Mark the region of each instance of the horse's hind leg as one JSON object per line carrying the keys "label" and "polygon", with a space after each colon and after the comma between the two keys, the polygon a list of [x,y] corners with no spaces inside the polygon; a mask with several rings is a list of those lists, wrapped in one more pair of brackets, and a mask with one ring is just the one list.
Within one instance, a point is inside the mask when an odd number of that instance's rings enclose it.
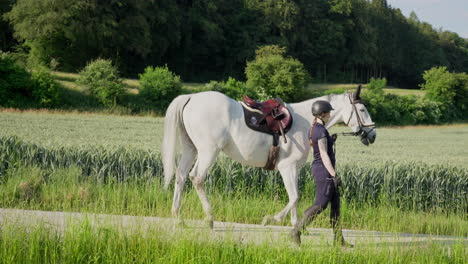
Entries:
{"label": "horse's hind leg", "polygon": [[182,156],[176,171],[176,180],[173,200],[172,209],[172,213],[173,217],[178,219],[179,223],[180,224],[184,223],[183,222],[179,214],[180,211],[181,197],[186,180],[188,174],[194,163],[196,155],[196,150],[191,142],[187,142],[183,144],[183,149]]}
{"label": "horse's hind leg", "polygon": [[219,151],[218,150],[210,151],[202,151],[198,150],[198,157],[194,167],[190,173],[190,178],[196,190],[203,207],[204,212],[206,216],[205,220],[210,228],[213,228],[213,216],[212,209],[207,196],[204,189],[203,183],[209,169],[214,162]]}

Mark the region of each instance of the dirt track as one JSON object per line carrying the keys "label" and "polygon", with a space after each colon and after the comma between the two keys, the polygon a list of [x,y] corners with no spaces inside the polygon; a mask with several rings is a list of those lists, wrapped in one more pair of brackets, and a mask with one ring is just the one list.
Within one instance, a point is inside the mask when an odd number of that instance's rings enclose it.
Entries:
{"label": "dirt track", "polygon": [[[0,209],[0,227],[7,225],[24,225],[28,227],[45,226],[61,231],[70,225],[77,224],[87,221],[94,227],[114,227],[124,231],[155,229],[168,231],[173,233],[175,229],[175,220],[170,218],[112,215],[66,212],[38,211],[11,209]],[[276,226],[265,226],[250,224],[243,224],[223,222],[215,222],[213,231],[206,229],[202,221],[194,220],[185,220],[186,226],[185,230],[200,231],[215,239],[230,239],[244,243],[252,243],[259,244],[268,243],[275,244],[279,241],[289,241],[288,234],[292,227]],[[364,246],[368,245],[415,246],[433,243],[440,243],[446,245],[462,242],[468,247],[468,238],[447,236],[424,235],[397,233],[390,233],[370,231],[343,230],[344,237],[349,241],[357,245]],[[303,244],[326,246],[332,243],[332,229],[308,228],[309,234],[303,236]]]}

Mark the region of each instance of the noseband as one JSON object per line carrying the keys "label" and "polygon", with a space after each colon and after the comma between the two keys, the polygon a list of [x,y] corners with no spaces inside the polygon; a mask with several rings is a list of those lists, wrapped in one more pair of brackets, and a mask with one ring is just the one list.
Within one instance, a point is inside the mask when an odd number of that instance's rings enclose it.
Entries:
{"label": "noseband", "polygon": [[[351,98],[351,94],[349,94],[349,98],[351,105],[352,103],[352,108],[353,108],[347,123],[344,124],[348,125],[350,122],[352,117],[354,112],[355,112],[359,127],[359,130],[356,132],[345,132],[341,133],[342,135],[347,136],[361,136],[361,138],[363,138],[367,137],[369,133],[370,133],[376,128],[375,123],[365,125],[362,121],[358,112],[356,105],[356,103],[362,103],[361,99],[357,99]],[[362,128],[368,127],[372,128],[367,132]]]}

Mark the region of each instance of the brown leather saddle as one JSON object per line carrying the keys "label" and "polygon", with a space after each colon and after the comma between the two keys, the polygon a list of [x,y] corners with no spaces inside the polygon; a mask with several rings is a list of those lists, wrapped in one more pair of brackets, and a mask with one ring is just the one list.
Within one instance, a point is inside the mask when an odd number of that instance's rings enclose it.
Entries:
{"label": "brown leather saddle", "polygon": [[277,146],[279,136],[283,136],[286,144],[287,142],[285,135],[288,132],[292,125],[293,120],[289,110],[285,105],[281,98],[271,99],[262,102],[258,102],[243,94],[243,101],[241,105],[243,106],[245,121],[248,127],[256,131],[266,133],[274,136],[273,146]]}

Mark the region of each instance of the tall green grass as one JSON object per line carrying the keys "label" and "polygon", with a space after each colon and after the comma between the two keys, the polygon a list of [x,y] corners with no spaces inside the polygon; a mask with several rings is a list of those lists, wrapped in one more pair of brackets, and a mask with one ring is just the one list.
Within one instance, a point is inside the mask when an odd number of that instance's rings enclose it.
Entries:
{"label": "tall green grass", "polygon": [[[337,171],[342,178],[344,188],[343,193],[344,199],[352,203],[361,204],[375,204],[384,203],[404,209],[427,211],[435,210],[464,213],[468,213],[468,169],[446,166],[429,166],[417,163],[396,163],[388,162],[382,165],[370,166],[362,166],[358,164],[340,166]],[[88,149],[75,147],[50,149],[23,142],[14,137],[0,137],[0,180],[4,179],[6,171],[10,168],[25,166],[37,166],[43,169],[53,171],[59,168],[66,168],[73,166],[79,168],[83,177],[93,177],[99,182],[106,183],[110,181],[127,181],[131,179],[143,180],[149,178],[161,179],[163,174],[162,164],[160,154],[141,150],[93,148]],[[205,184],[209,193],[222,192],[220,193],[264,194],[270,197],[279,196],[286,196],[283,184],[278,172],[273,172],[242,165],[227,158],[221,157],[211,170]],[[307,167],[303,167],[299,174],[299,185],[302,193],[313,193],[314,183]]]}
{"label": "tall green grass", "polygon": [[44,227],[26,229],[21,227],[9,225],[4,227],[0,236],[0,263],[149,263],[307,263],[466,263],[467,248],[461,242],[450,247],[434,243],[426,243],[413,246],[393,244],[360,246],[351,250],[345,250],[333,247],[323,247],[303,246],[300,250],[283,241],[272,244],[267,243],[258,245],[246,244],[232,240],[217,241],[208,239],[210,235],[194,234],[189,231],[176,232],[171,234],[157,229],[141,231],[136,230],[131,233],[126,233],[111,227],[92,227],[86,223],[69,227],[61,234]]}
{"label": "tall green grass", "polygon": [[[0,207],[58,211],[74,211],[100,213],[171,217],[172,189],[168,191],[163,190],[160,178],[154,177],[128,178],[124,182],[115,178],[104,183],[98,177],[84,175],[79,167],[74,166],[67,168],[44,169],[37,167],[18,166],[18,168],[9,168],[3,177],[0,186]],[[468,236],[468,219],[466,213],[440,210],[426,212],[406,209],[387,201],[359,203],[343,199],[341,213],[344,228],[413,233],[424,233],[463,236]],[[288,198],[282,185],[277,184],[281,191],[259,191],[255,189],[233,187],[230,191],[220,188],[211,188],[209,194],[216,220],[221,221],[260,224],[264,215],[277,213],[287,204]],[[204,215],[198,196],[189,183],[183,195],[181,214],[184,219],[203,219]],[[301,213],[314,202],[314,185],[310,183],[303,189],[298,209]],[[328,211],[319,216],[312,226],[329,228]],[[288,217],[280,224],[289,225]]]}

